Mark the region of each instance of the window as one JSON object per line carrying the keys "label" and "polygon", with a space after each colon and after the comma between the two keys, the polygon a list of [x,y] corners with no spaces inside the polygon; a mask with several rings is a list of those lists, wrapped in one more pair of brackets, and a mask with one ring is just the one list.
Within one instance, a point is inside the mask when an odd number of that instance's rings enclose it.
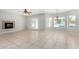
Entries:
{"label": "window", "polygon": [[48,17],[50,18],[46,19],[46,27],[48,28],[52,28],[53,26],[53,18],[52,17]]}
{"label": "window", "polygon": [[58,17],[58,20],[55,16],[54,21],[54,27],[62,27],[62,29],[65,25],[65,17]]}
{"label": "window", "polygon": [[32,19],[32,28],[34,29],[38,29],[38,19]]}
{"label": "window", "polygon": [[75,29],[76,25],[75,20],[76,22],[76,17],[74,16],[69,16],[68,23],[68,28],[71,29]]}
{"label": "window", "polygon": [[52,27],[52,22],[53,24],[51,16],[48,21],[48,26],[49,28]]}

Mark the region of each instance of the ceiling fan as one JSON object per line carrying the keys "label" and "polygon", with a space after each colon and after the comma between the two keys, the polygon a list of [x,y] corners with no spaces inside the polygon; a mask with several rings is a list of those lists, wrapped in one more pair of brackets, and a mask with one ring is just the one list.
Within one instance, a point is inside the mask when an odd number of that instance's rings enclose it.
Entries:
{"label": "ceiling fan", "polygon": [[24,9],[24,15],[27,16],[31,16],[32,14],[32,12],[28,9]]}

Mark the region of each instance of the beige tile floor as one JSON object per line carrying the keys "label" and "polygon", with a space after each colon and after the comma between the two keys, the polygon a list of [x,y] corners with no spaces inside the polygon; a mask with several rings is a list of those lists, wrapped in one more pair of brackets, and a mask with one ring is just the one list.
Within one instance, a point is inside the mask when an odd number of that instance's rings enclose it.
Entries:
{"label": "beige tile floor", "polygon": [[0,48],[5,49],[61,49],[74,48],[72,49],[76,48],[74,49],[79,48],[79,36],[78,35],[74,35],[66,31],[61,31],[57,30],[47,31],[48,30],[44,31],[29,31],[26,30],[22,31],[11,33],[4,34],[0,35]]}

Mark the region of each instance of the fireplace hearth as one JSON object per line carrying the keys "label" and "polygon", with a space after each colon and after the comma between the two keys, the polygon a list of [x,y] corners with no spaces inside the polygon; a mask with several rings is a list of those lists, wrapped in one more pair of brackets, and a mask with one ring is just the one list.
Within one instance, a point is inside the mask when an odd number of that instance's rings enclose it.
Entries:
{"label": "fireplace hearth", "polygon": [[15,23],[14,21],[3,21],[2,24],[3,29],[13,29],[15,26],[14,27]]}

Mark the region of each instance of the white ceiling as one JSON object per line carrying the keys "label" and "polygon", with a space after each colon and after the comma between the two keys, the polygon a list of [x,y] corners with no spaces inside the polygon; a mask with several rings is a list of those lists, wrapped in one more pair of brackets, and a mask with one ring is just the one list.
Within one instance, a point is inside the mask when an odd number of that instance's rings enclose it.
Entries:
{"label": "white ceiling", "polygon": [[[53,14],[53,13],[57,13],[57,10],[56,12],[57,9],[30,9],[30,10],[34,16],[34,14],[46,13]],[[9,12],[22,14],[24,10],[25,9],[0,9],[0,12]],[[58,9],[58,13],[59,12],[66,12],[72,10],[70,9]]]}

